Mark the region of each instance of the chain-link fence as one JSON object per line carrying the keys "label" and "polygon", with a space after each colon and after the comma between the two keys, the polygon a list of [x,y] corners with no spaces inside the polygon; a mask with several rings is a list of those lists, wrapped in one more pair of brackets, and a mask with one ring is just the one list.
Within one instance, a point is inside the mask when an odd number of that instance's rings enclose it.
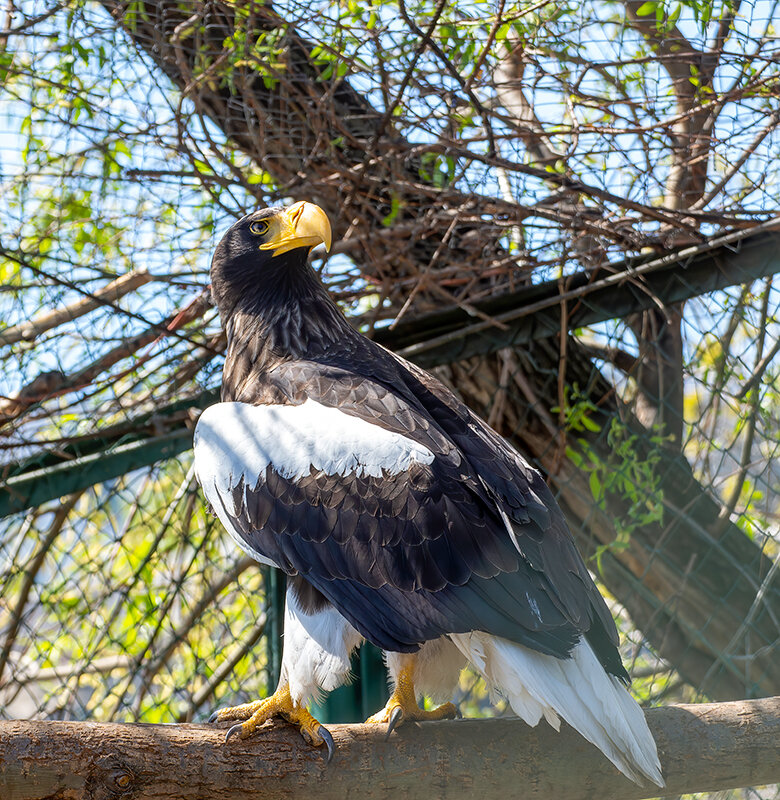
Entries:
{"label": "chain-link fence", "polygon": [[[0,539],[0,707],[4,716],[159,721],[204,719],[215,706],[266,694],[278,665],[278,584],[237,550],[205,507],[192,472],[191,430],[199,412],[216,398],[224,339],[208,291],[208,262],[216,240],[235,217],[258,205],[304,199],[318,202],[330,215],[337,244],[312,262],[360,330],[436,373],[548,475],[582,551],[615,610],[635,694],[644,704],[780,695],[780,538],[778,492],[780,299],[774,276],[780,270],[778,58],[774,2],[456,3],[311,3],[34,0],[6,5],[0,25],[3,113],[0,129],[2,361]],[[465,714],[494,714],[475,675],[464,672],[459,700]],[[374,654],[360,665],[368,698],[380,697],[384,680]],[[354,692],[331,710],[336,717],[360,705]],[[775,799],[776,787],[734,794]]]}

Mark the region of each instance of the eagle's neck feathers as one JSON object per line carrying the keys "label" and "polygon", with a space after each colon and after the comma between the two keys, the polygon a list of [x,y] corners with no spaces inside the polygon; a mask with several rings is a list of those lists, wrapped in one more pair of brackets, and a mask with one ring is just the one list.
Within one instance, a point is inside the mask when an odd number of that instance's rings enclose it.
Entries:
{"label": "eagle's neck feathers", "polygon": [[[267,270],[261,282],[248,280],[245,272],[228,293],[224,293],[218,302],[228,338],[222,396],[224,400],[240,399],[251,400],[246,391],[254,393],[264,384],[263,377],[277,365],[286,361],[302,359],[318,359],[330,353],[356,334],[305,261],[298,263],[280,258],[280,262]],[[280,398],[267,398],[272,402]],[[251,398],[256,402],[262,398]]]}

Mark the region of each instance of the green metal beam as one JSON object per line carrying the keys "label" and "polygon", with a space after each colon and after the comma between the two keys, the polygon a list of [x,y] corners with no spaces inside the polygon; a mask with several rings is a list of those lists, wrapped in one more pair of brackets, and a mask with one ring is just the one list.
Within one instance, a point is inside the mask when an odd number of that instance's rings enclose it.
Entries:
{"label": "green metal beam", "polygon": [[93,454],[41,469],[27,471],[6,480],[0,487],[0,518],[9,515],[120,476],[129,472],[175,456],[190,449],[192,445],[192,433],[184,427],[159,436],[121,445],[105,452]]}
{"label": "green metal beam", "polygon": [[[501,324],[477,321],[460,308],[448,309],[375,333],[375,340],[424,367],[432,367],[559,334],[561,322],[560,304],[564,299],[569,307],[567,326],[569,330],[629,315],[662,304],[673,305],[710,292],[753,281],[780,272],[780,221],[775,220],[758,228],[724,236],[703,245],[657,258],[578,273],[563,280],[545,282],[478,304],[478,309]],[[217,390],[208,390],[117,426],[113,439],[109,430],[98,438],[66,447],[5,468],[10,478],[0,485],[0,517],[32,507],[184,452],[191,447],[191,434],[180,418],[180,412],[191,408],[203,409],[217,400]],[[147,431],[167,423],[171,429],[162,435],[145,435]]]}
{"label": "green metal beam", "polygon": [[558,334],[561,329],[561,302],[567,302],[567,329],[572,330],[663,305],[671,306],[704,294],[767,277],[780,271],[780,220],[774,220],[756,229],[727,235],[702,245],[662,256],[577,273],[560,281],[554,280],[526,287],[509,295],[476,306],[493,321],[477,320],[462,309],[452,309],[398,326],[392,330],[377,331],[376,340],[423,367],[428,368],[479,355],[486,355],[506,347],[514,347]]}
{"label": "green metal beam", "polygon": [[[75,438],[57,445],[55,450],[42,451],[22,462],[2,466],[3,474],[7,478],[53,467],[92,455],[113,452],[117,447],[139,441],[154,441],[161,433],[182,429],[183,420],[188,417],[191,408],[203,409],[219,400],[219,389],[210,389],[139,415],[126,421],[105,427],[98,434]],[[123,452],[135,453],[132,449]],[[116,463],[122,463],[120,458]]]}

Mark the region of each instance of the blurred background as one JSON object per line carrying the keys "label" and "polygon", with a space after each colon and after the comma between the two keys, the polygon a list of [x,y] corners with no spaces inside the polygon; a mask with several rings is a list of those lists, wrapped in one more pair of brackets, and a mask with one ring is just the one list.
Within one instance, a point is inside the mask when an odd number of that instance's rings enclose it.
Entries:
{"label": "blurred background", "polygon": [[[278,667],[282,581],[242,555],[206,508],[192,471],[191,433],[199,412],[218,397],[224,338],[209,293],[208,263],[217,240],[236,218],[259,206],[312,199],[329,213],[336,242],[330,254],[315,250],[312,263],[356,328],[435,373],[543,470],[617,619],[635,696],[644,705],[780,695],[780,460],[780,286],[780,53],[777,0],[394,2],[265,2],[242,0],[7,0],[0,13],[0,711],[5,717],[163,722],[205,720],[215,707],[255,699],[273,688]],[[353,683],[320,708],[324,720],[359,720],[381,707],[386,689],[380,654],[364,648]],[[499,714],[474,674],[464,672],[458,700],[465,715]],[[752,787],[717,796],[778,799],[778,787]]]}

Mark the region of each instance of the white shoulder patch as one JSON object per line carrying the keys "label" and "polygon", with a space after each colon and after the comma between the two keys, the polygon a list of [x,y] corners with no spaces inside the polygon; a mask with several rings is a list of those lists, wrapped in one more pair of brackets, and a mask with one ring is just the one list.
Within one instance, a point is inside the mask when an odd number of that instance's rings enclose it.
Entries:
{"label": "white shoulder patch", "polygon": [[435,456],[429,449],[404,436],[310,400],[300,405],[253,405],[237,402],[220,403],[206,409],[198,420],[194,436],[195,466],[199,481],[208,495],[206,484],[213,484],[227,504],[232,505],[226,494],[243,480],[246,486],[255,488],[269,465],[280,475],[289,479],[297,479],[309,474],[312,469],[332,474],[381,477],[383,473],[396,474],[406,471],[415,463],[430,464]]}

